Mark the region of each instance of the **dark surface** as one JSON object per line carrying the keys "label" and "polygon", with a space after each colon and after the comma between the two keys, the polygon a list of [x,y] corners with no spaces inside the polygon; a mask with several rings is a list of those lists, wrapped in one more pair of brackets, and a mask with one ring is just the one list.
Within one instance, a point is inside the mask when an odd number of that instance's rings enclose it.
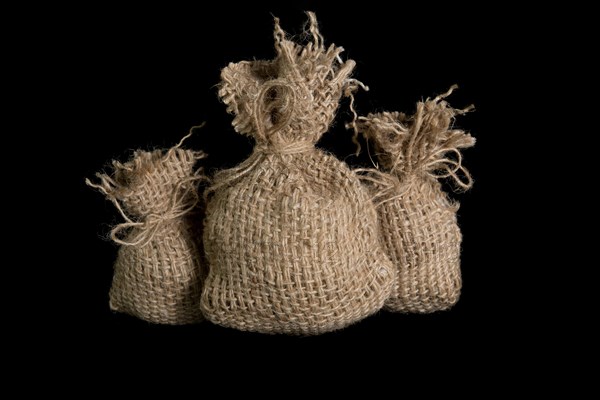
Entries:
{"label": "dark surface", "polygon": [[[469,18],[459,9],[427,5],[404,7],[402,12],[391,11],[374,3],[361,9],[325,7],[314,1],[291,7],[276,6],[230,7],[209,15],[191,10],[140,9],[134,12],[123,10],[98,10],[65,26],[61,39],[74,58],[65,72],[79,81],[66,90],[73,100],[73,125],[82,131],[70,141],[80,150],[69,159],[80,168],[68,175],[76,189],[75,201],[78,211],[72,222],[77,257],[67,268],[73,282],[66,291],[61,316],[76,324],[65,335],[69,342],[109,357],[126,355],[148,357],[157,352],[168,357],[202,357],[213,351],[223,352],[217,361],[226,365],[233,359],[269,354],[273,363],[312,358],[341,360],[384,355],[400,360],[412,354],[453,359],[468,354],[475,359],[496,351],[515,332],[507,320],[509,295],[502,283],[506,276],[505,247],[495,229],[503,218],[498,209],[498,189],[508,185],[499,157],[503,143],[501,99],[496,94],[509,84],[509,74],[499,75],[493,71],[512,69],[511,47],[500,26],[504,10],[497,9],[492,19],[489,11],[475,11],[480,17]],[[177,143],[190,127],[206,121],[207,125],[188,141],[188,146],[208,152],[208,171],[234,166],[251,152],[252,141],[232,131],[231,118],[215,95],[220,71],[228,62],[273,57],[272,14],[280,17],[283,29],[290,33],[300,33],[305,17],[302,10],[315,10],[325,41],[345,47],[345,56],[358,62],[354,76],[370,87],[370,92],[357,94],[358,113],[391,110],[413,112],[415,101],[444,92],[455,82],[461,87],[448,99],[457,109],[475,103],[476,111],[458,119],[456,125],[470,131],[477,139],[476,147],[464,152],[465,165],[475,178],[475,187],[467,194],[451,195],[462,203],[458,219],[464,235],[462,260],[463,292],[460,302],[453,310],[429,315],[402,315],[383,312],[344,330],[318,337],[300,338],[262,335],[233,331],[206,323],[188,327],[155,326],[108,310],[108,293],[117,246],[102,238],[120,220],[112,204],[83,184],[84,177],[91,177],[113,158],[125,161],[135,148],[169,147]],[[350,133],[342,126],[351,119],[345,102],[331,131],[317,145],[355,166],[368,166],[368,159],[351,156],[354,150]],[[513,30],[520,23],[517,17],[512,17]]]}

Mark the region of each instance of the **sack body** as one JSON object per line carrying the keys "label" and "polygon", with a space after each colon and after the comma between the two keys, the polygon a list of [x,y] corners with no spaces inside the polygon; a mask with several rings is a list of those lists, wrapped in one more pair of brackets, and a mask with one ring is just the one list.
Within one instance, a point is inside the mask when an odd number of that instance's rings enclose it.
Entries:
{"label": "sack body", "polygon": [[199,305],[203,278],[206,274],[201,255],[201,229],[197,221],[203,214],[198,195],[196,182],[202,177],[199,171],[194,172],[194,165],[203,154],[176,147],[167,151],[157,150],[150,152],[136,151],[131,161],[125,163],[113,162],[114,170],[111,175],[99,174],[100,184],[87,183],[103,192],[116,206],[126,221],[112,229],[111,236],[120,246],[114,268],[114,275],[109,295],[111,310],[129,314],[153,323],[168,324],[188,324],[203,321]]}
{"label": "sack body", "polygon": [[256,139],[256,146],[252,155],[236,168],[218,173],[210,190],[204,236],[204,247],[210,270],[202,296],[201,307],[207,319],[224,326],[263,333],[317,334],[345,327],[379,310],[389,295],[394,277],[394,269],[379,243],[376,212],[357,176],[346,165],[315,147],[315,143],[330,126],[343,93],[350,91],[353,83],[349,76],[354,66],[354,61],[341,62],[339,55],[342,49],[332,46],[325,50],[313,13],[309,13],[311,42],[304,47],[285,39],[285,34],[276,21],[275,38],[277,57],[271,61],[243,61],[224,68],[219,94],[234,117],[233,125],[236,130]]}
{"label": "sack body", "polygon": [[443,191],[439,179],[449,177],[458,189],[465,190],[471,187],[472,181],[469,173],[462,165],[462,157],[459,149],[473,146],[476,140],[461,130],[452,127],[455,116],[469,110],[454,110],[444,99],[454,88],[444,95],[418,103],[416,113],[411,116],[396,112],[372,114],[358,119],[357,129],[375,144],[375,156],[379,165],[378,170],[359,170],[377,208],[382,242],[389,257],[396,267],[396,279],[391,296],[386,303],[386,308],[392,311],[412,313],[426,313],[448,309],[458,301],[461,289],[460,252],[462,237],[457,222],[456,213],[459,207],[458,203],[451,201]]}

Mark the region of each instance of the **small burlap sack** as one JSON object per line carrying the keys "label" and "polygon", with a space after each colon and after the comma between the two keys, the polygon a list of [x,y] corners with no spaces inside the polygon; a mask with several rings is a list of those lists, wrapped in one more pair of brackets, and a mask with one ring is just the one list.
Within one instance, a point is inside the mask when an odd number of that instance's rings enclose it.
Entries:
{"label": "small burlap sack", "polygon": [[233,125],[237,132],[254,137],[256,144],[253,154],[236,168],[218,173],[209,191],[204,236],[205,253],[210,269],[202,295],[201,306],[206,318],[222,326],[265,333],[316,334],[344,327],[379,310],[389,296],[394,277],[394,269],[379,244],[376,212],[357,176],[344,164],[313,146],[332,123],[342,93],[350,94],[357,82],[348,78],[355,64],[351,61],[342,62],[339,56],[343,49],[332,45],[326,50],[313,13],[309,13],[311,41],[305,47],[287,40],[276,19],[275,26],[275,42],[277,57],[271,61],[245,61],[230,65],[223,70],[219,95],[234,116]]}
{"label": "small burlap sack", "polygon": [[95,184],[86,179],[87,184],[104,193],[115,205],[126,222],[118,225],[111,232],[111,238],[121,246],[114,267],[114,275],[110,295],[110,309],[132,315],[149,322],[165,324],[187,324],[199,322],[203,319],[199,306],[202,280],[205,276],[199,240],[201,236],[198,221],[203,215],[197,192],[197,182],[203,179],[202,170],[194,171],[194,164],[203,157],[204,153],[181,149],[179,145],[166,151],[158,150],[150,152],[136,151],[132,159],[124,164],[113,161],[114,170],[111,175],[97,173],[100,183]]}
{"label": "small burlap sack", "polygon": [[392,294],[386,303],[386,308],[392,311],[426,313],[451,308],[459,299],[461,287],[460,256],[461,233],[457,224],[456,215],[459,205],[449,200],[443,191],[438,179],[451,177],[457,188],[465,190],[471,187],[472,181],[468,171],[462,166],[460,148],[472,147],[476,140],[464,132],[451,127],[454,117],[467,111],[452,109],[443,99],[453,91],[454,87],[444,95],[417,104],[416,114],[410,117],[398,112],[374,114],[359,118],[357,127],[366,137],[374,142],[380,170],[359,170],[371,191],[378,213],[383,245],[397,269],[397,276]]}

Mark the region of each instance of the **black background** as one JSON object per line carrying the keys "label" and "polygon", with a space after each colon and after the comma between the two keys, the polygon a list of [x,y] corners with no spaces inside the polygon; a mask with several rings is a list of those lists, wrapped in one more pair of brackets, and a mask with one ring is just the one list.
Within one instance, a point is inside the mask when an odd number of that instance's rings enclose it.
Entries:
{"label": "black background", "polygon": [[[67,289],[56,290],[55,297],[63,305],[53,318],[50,330],[68,326],[62,336],[70,346],[119,361],[160,356],[202,360],[217,351],[212,360],[220,366],[235,365],[250,368],[242,360],[267,357],[275,365],[285,365],[293,360],[313,360],[323,368],[364,357],[387,357],[400,363],[402,359],[454,359],[467,357],[475,364],[493,354],[500,354],[507,341],[519,333],[510,304],[515,287],[507,286],[506,237],[497,234],[505,216],[498,204],[511,180],[505,154],[507,91],[514,84],[513,71],[518,68],[522,76],[532,73],[512,55],[516,45],[510,34],[521,28],[521,15],[499,5],[463,10],[454,5],[403,4],[395,11],[378,2],[366,2],[357,7],[308,1],[285,5],[211,5],[211,11],[146,6],[142,9],[99,8],[80,11],[80,16],[56,27],[60,34],[56,40],[69,54],[70,62],[60,67],[69,84],[55,83],[72,100],[67,104],[65,128],[76,133],[68,137],[69,147],[79,149],[69,154],[66,177],[75,194],[68,201],[71,252],[63,272]],[[297,35],[306,21],[305,10],[316,11],[325,41],[345,47],[344,57],[356,60],[355,77],[370,87],[369,93],[359,92],[356,105],[359,113],[393,110],[412,112],[417,101],[446,91],[454,82],[461,87],[448,100],[458,109],[474,103],[476,111],[458,119],[457,124],[477,137],[477,147],[464,152],[465,165],[475,178],[475,188],[464,194],[450,196],[460,201],[459,222],[464,235],[462,256],[463,292],[460,302],[450,311],[426,315],[404,315],[382,312],[344,330],[315,337],[268,336],[226,329],[207,323],[184,327],[157,326],[109,311],[108,294],[117,246],[105,239],[111,225],[121,222],[114,207],[96,192],[84,185],[84,179],[103,169],[110,159],[126,160],[136,148],[172,147],[194,124],[208,123],[186,143],[190,148],[206,150],[208,171],[234,166],[251,153],[252,141],[235,133],[216,91],[220,70],[231,61],[273,58],[273,15],[280,17],[283,29]],[[333,126],[317,145],[354,166],[369,166],[368,159],[353,156],[354,146],[344,124],[351,118],[345,101]]]}

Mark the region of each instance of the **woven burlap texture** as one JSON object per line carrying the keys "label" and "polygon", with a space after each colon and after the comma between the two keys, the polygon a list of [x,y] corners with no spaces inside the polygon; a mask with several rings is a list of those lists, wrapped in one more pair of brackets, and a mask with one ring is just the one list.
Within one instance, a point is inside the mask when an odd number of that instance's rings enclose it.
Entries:
{"label": "woven burlap texture", "polygon": [[233,124],[236,131],[254,137],[256,144],[253,154],[236,168],[218,173],[209,191],[204,236],[205,251],[210,270],[203,291],[201,306],[206,318],[223,326],[256,332],[310,335],[342,328],[379,310],[389,296],[394,279],[394,269],[379,243],[376,212],[358,178],[346,165],[315,147],[316,142],[333,121],[341,96],[355,88],[356,82],[349,78],[354,61],[341,62],[339,55],[343,49],[333,46],[325,49],[314,15],[309,12],[311,41],[305,46],[287,40],[276,19],[275,40],[277,56],[273,61],[246,61],[230,65],[223,70],[219,94],[234,117]]}
{"label": "woven burlap texture", "polygon": [[444,99],[453,91],[454,86],[446,94],[418,103],[416,112],[412,117],[398,112],[373,114],[359,118],[357,127],[368,139],[374,143],[379,170],[358,170],[373,196],[377,209],[383,243],[387,253],[397,269],[397,276],[392,294],[386,303],[386,309],[398,312],[428,313],[452,307],[459,299],[462,284],[460,266],[461,233],[457,223],[456,213],[460,205],[449,200],[439,182],[439,178],[450,178],[458,189],[465,190],[471,187],[472,181],[468,172],[462,165],[462,157],[459,149],[473,146],[476,140],[461,130],[451,128],[456,115],[468,111],[452,109]]}
{"label": "woven burlap texture", "polygon": [[109,295],[111,309],[132,315],[152,323],[169,324],[188,324],[203,321],[199,306],[202,280],[206,276],[199,240],[201,233],[198,222],[203,214],[200,200],[197,193],[197,183],[204,178],[200,170],[194,171],[194,164],[205,155],[201,153],[182,149],[178,146],[168,150],[136,151],[132,159],[124,164],[114,161],[112,174],[96,174],[100,181],[97,185],[87,180],[89,185],[95,187],[107,196],[119,210],[126,222],[118,225],[111,231],[111,237],[120,247],[114,267],[114,275]]}

